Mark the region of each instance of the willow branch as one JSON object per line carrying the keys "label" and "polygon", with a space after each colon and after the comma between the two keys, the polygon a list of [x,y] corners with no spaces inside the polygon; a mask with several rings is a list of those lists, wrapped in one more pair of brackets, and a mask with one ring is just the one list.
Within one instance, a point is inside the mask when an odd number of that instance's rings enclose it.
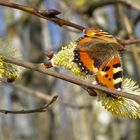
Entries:
{"label": "willow branch", "polygon": [[[15,3],[0,1],[0,5],[3,6],[12,8],[27,12],[28,13],[29,13],[38,17],[51,21],[60,26],[65,26],[72,27],[81,31],[83,31],[83,30],[87,28],[85,27],[84,27],[78,24],[76,24],[72,22],[62,19],[56,16],[60,14],[60,12],[54,9],[42,10],[28,6],[20,5]],[[140,39],[127,40],[119,39],[117,40],[123,45],[133,44],[140,43]],[[107,4],[105,3],[107,2],[103,1],[105,2],[98,5],[101,6],[102,6],[102,4]],[[123,3],[121,0],[120,2]],[[116,4],[115,0],[113,3],[115,2]],[[119,1],[117,1],[118,4]],[[108,2],[106,3],[108,4]]]}
{"label": "willow branch", "polygon": [[[110,5],[120,4],[125,5],[131,7],[132,6],[129,2],[120,0],[104,0],[100,1],[96,1],[91,5],[90,6],[86,11],[83,12],[89,15],[91,15],[95,9],[105,6]],[[139,10],[136,6],[135,8]]]}
{"label": "willow branch", "polygon": [[139,104],[140,104],[140,97],[139,95],[135,95],[128,93],[115,90],[112,90],[103,86],[99,85],[91,84],[91,83],[84,80],[80,79],[67,75],[57,72],[53,70],[47,69],[46,68],[44,64],[36,64],[22,60],[18,60],[14,58],[10,57],[3,56],[3,59],[5,62],[15,64],[29,69],[40,72],[41,73],[55,77],[75,84],[81,86],[88,88],[89,88],[97,90],[102,91],[110,95],[117,96],[121,96],[126,98],[131,99],[135,101]]}
{"label": "willow branch", "polygon": [[116,39],[123,45],[127,45],[136,44],[140,43],[140,38],[136,39],[132,39],[128,40]]}
{"label": "willow branch", "polygon": [[26,114],[33,113],[42,112],[46,112],[47,108],[54,102],[56,101],[58,96],[54,96],[49,102],[50,103],[46,104],[43,106],[39,108],[30,110],[20,110],[18,111],[12,110],[0,109],[0,112],[6,114],[10,113],[15,114]]}
{"label": "willow branch", "polygon": [[[25,87],[20,85],[8,83],[6,82],[2,82],[7,85],[7,84],[13,88],[17,90],[19,90],[27,94],[38,98],[43,100],[47,102],[50,102],[51,101],[53,97],[49,95],[46,95],[45,93],[35,90]],[[59,98],[58,98],[57,102],[58,104],[62,104],[66,106],[67,107],[73,108],[76,109],[84,109],[91,108],[91,104],[86,104],[78,105],[72,104],[68,102],[66,102],[62,100]]]}
{"label": "willow branch", "polygon": [[41,18],[45,18],[43,19],[49,20],[60,26],[65,26],[63,25],[67,26],[72,27],[79,30],[83,31],[86,28],[84,27],[79,25],[68,21],[60,18],[55,15],[61,14],[60,13],[60,12],[56,10],[52,9],[46,10],[42,10],[28,6],[20,5],[15,3],[7,2],[3,2],[5,1],[1,2],[0,1],[0,5],[16,9],[24,11],[36,16],[40,17]]}

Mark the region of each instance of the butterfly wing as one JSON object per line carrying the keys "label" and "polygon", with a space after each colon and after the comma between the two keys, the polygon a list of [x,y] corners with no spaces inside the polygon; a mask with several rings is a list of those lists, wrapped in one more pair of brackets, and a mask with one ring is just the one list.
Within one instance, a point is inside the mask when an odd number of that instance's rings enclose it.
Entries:
{"label": "butterfly wing", "polygon": [[[119,44],[116,38],[115,38],[107,32],[101,31],[103,30],[95,29],[85,29],[84,32],[85,36],[88,37],[96,38],[102,40],[109,42],[116,43],[119,45]],[[124,46],[120,45],[121,49],[123,49],[123,47]]]}
{"label": "butterfly wing", "polygon": [[122,79],[123,74],[122,73],[121,62],[119,54],[115,54],[117,55],[112,56],[112,58],[111,58],[105,62],[100,66],[96,75],[96,79],[98,83],[107,87],[111,89],[115,89],[119,90],[121,89]]}
{"label": "butterfly wing", "polygon": [[86,37],[85,37],[79,41],[78,44],[78,45],[74,51],[74,62],[78,64],[78,65],[81,69],[81,70],[86,72],[87,73],[95,73],[96,69],[100,67],[104,61],[105,61],[113,56],[117,51],[117,49],[115,48],[119,47],[115,44],[117,43],[111,43],[98,39]]}
{"label": "butterfly wing", "polygon": [[[75,49],[74,54],[74,62],[80,67],[81,71],[87,74],[95,74],[97,81],[100,84],[108,87],[112,89],[119,89],[121,86],[122,85],[118,82],[121,78],[122,80],[122,71],[119,73],[121,73],[118,77],[117,70],[121,69],[121,65],[120,58],[118,52],[118,51],[120,47],[117,43],[111,42],[112,43],[102,40],[103,39],[84,37],[84,38],[79,40],[78,44],[79,46]],[[117,76],[118,78],[115,77],[115,73]],[[109,66],[109,70],[104,68],[108,68]],[[115,69],[114,65],[115,66],[117,67]],[[117,64],[119,65],[115,65],[116,64]]]}

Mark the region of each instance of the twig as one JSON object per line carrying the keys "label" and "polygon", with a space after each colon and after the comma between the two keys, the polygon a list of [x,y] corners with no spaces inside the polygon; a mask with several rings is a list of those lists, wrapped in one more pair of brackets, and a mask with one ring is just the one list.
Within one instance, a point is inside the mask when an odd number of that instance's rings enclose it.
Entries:
{"label": "twig", "polygon": [[42,99],[47,102],[51,100],[52,98],[52,96],[48,95],[47,95],[44,93],[40,92],[36,90],[31,89],[27,87],[22,86],[17,84],[12,83],[2,82],[3,83],[10,86],[16,90],[21,91],[28,94],[32,96],[34,96],[38,98]]}
{"label": "twig", "polygon": [[123,45],[128,45],[140,43],[140,38],[136,39],[132,39],[128,40],[116,39]]}
{"label": "twig", "polygon": [[[15,84],[8,83],[6,82],[1,82],[3,83],[7,85],[7,84],[17,90],[19,90],[23,92],[32,96],[34,96],[43,100],[47,101],[47,102],[51,100],[52,100],[52,96],[46,95],[45,93],[35,90],[22,86]],[[73,108],[76,109],[86,109],[91,107],[91,104],[84,105],[86,104],[81,105],[77,105],[69,103],[59,99],[57,102],[58,104],[62,104],[66,106],[67,107]]]}
{"label": "twig", "polygon": [[43,106],[39,108],[31,110],[20,110],[18,111],[12,110],[0,109],[0,112],[6,114],[10,113],[15,114],[26,114],[33,113],[42,112],[46,112],[47,108],[54,102],[57,100],[58,96],[54,96],[50,101],[48,104],[46,104]]}
{"label": "twig", "polygon": [[67,26],[72,27],[79,30],[83,31],[85,28],[85,27],[79,25],[65,20],[57,17],[55,16],[61,13],[60,12],[56,10],[52,9],[46,10],[41,10],[28,6],[21,5],[14,3],[6,2],[2,1],[4,2],[0,2],[0,5],[8,7],[13,8],[27,12],[37,16],[41,18],[43,18],[51,21],[55,23],[60,26],[65,26],[63,25]]}
{"label": "twig", "polygon": [[[1,1],[0,4],[2,6],[4,6],[17,9],[20,10],[30,13],[33,15],[37,16],[44,19],[51,21],[60,26],[65,26],[72,27],[81,31],[82,31],[87,28],[77,24],[71,22],[60,18],[56,16],[60,14],[60,12],[54,9],[42,10],[28,6],[21,5],[14,3]],[[140,43],[140,39],[136,39],[128,40],[118,39],[119,42],[123,45],[133,44]],[[113,0],[109,1],[109,0],[106,2],[107,1],[101,2],[99,3],[99,7],[103,5],[103,4],[107,4],[122,3],[127,5],[128,4],[120,0],[112,1]],[[95,6],[98,7],[98,4]]]}
{"label": "twig", "polygon": [[23,67],[28,68],[32,70],[38,71],[38,72],[52,76],[69,82],[85,87],[93,89],[102,91],[110,95],[119,96],[125,97],[126,98],[131,99],[135,101],[139,104],[140,104],[140,96],[138,95],[136,95],[128,93],[115,90],[112,90],[103,86],[99,85],[95,85],[90,83],[90,82],[80,79],[67,75],[59,73],[55,71],[47,69],[46,68],[44,65],[45,64],[33,64],[33,63],[22,60],[18,60],[14,58],[10,57],[3,56],[3,61],[6,61],[4,62],[15,64]]}
{"label": "twig", "polygon": [[[94,85],[88,82],[86,82],[83,80],[72,77],[67,75],[61,74],[57,72],[49,70],[46,70],[45,66],[42,64],[35,64],[28,62],[14,59],[14,58],[7,57],[3,57],[5,61],[11,63],[25,67],[33,70],[38,71],[42,73],[50,75],[69,82],[74,83],[81,86],[86,86],[84,87],[100,90],[106,92],[108,94],[119,96],[121,96],[134,100],[140,104],[140,96],[136,95],[129,94],[124,92],[114,91],[102,86],[98,85]],[[82,31],[86,28],[84,27],[71,22],[61,19],[55,16],[60,13],[55,10],[47,10],[49,11],[40,10],[27,6],[19,5],[14,3],[4,2],[0,2],[0,6],[1,5],[17,9],[24,11],[25,11],[32,14],[45,19],[52,21],[58,25],[62,26],[64,25],[68,26],[73,27]],[[122,41],[124,45],[125,43],[125,41],[120,40],[120,42]],[[138,40],[134,42],[137,43],[140,41],[140,40]]]}
{"label": "twig", "polygon": [[[127,6],[132,7],[131,3],[127,2],[128,1],[118,0],[104,0],[100,1],[96,1],[91,5],[90,6],[86,11],[83,12],[89,15],[92,15],[93,11],[98,8],[108,5],[112,5],[113,3],[113,5],[117,4],[121,4]],[[134,7],[139,10],[139,7],[137,6]]]}

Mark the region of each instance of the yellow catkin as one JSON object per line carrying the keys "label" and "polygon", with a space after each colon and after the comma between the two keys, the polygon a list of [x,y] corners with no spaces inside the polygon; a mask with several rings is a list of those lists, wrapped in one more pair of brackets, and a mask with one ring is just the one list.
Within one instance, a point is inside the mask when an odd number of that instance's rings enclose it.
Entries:
{"label": "yellow catkin", "polygon": [[4,70],[3,61],[1,57],[0,58],[0,78],[3,78],[4,74]]}
{"label": "yellow catkin", "polygon": [[76,75],[78,76],[82,76],[85,74],[83,73],[82,73],[78,66],[73,61],[74,57],[74,53],[73,52],[77,45],[75,44],[77,43],[71,42],[68,46],[62,47],[60,51],[55,55],[54,56],[51,60],[53,66],[56,67],[62,67],[71,71]]}
{"label": "yellow catkin", "polygon": [[[98,102],[99,101],[101,102],[103,107],[110,112],[118,116],[128,118],[135,119],[140,118],[140,105],[134,101],[133,100],[122,97],[116,97],[116,98],[109,96],[108,97],[106,93],[99,91],[97,91]],[[77,46],[78,45],[74,42],[73,42],[68,45],[69,46],[62,47],[62,49],[55,55],[51,61],[53,66],[56,67],[62,67],[71,71],[76,75],[81,77],[89,81],[89,80],[91,81],[92,79],[92,83],[96,83],[95,78],[92,74],[92,76],[88,76],[81,72],[79,68],[76,63],[73,62],[74,58],[74,50]],[[140,89],[138,85],[135,82],[130,79],[127,78],[122,81],[122,87],[121,91],[122,91],[137,95],[140,95]]]}
{"label": "yellow catkin", "polygon": [[0,78],[4,78],[11,79],[15,80],[20,77],[21,74],[23,69],[19,66],[12,64],[4,62],[2,58],[4,56],[8,56],[18,58],[16,59],[21,59],[22,57],[22,55],[20,51],[16,48],[8,44],[10,43],[6,42],[8,41],[0,38]]}

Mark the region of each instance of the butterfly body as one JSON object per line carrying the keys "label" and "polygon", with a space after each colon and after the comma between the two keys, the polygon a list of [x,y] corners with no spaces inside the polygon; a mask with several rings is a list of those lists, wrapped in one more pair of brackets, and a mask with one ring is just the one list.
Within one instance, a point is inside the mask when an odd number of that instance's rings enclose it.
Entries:
{"label": "butterfly body", "polygon": [[83,73],[91,75],[95,75],[96,79],[98,83],[111,89],[115,89],[119,90],[121,89],[122,77],[122,73],[121,62],[120,58],[119,51],[123,49],[123,46],[111,35],[105,32],[103,32],[100,30],[88,29],[84,31],[85,35],[77,40],[77,46],[75,50],[74,51],[74,61],[79,67]]}

